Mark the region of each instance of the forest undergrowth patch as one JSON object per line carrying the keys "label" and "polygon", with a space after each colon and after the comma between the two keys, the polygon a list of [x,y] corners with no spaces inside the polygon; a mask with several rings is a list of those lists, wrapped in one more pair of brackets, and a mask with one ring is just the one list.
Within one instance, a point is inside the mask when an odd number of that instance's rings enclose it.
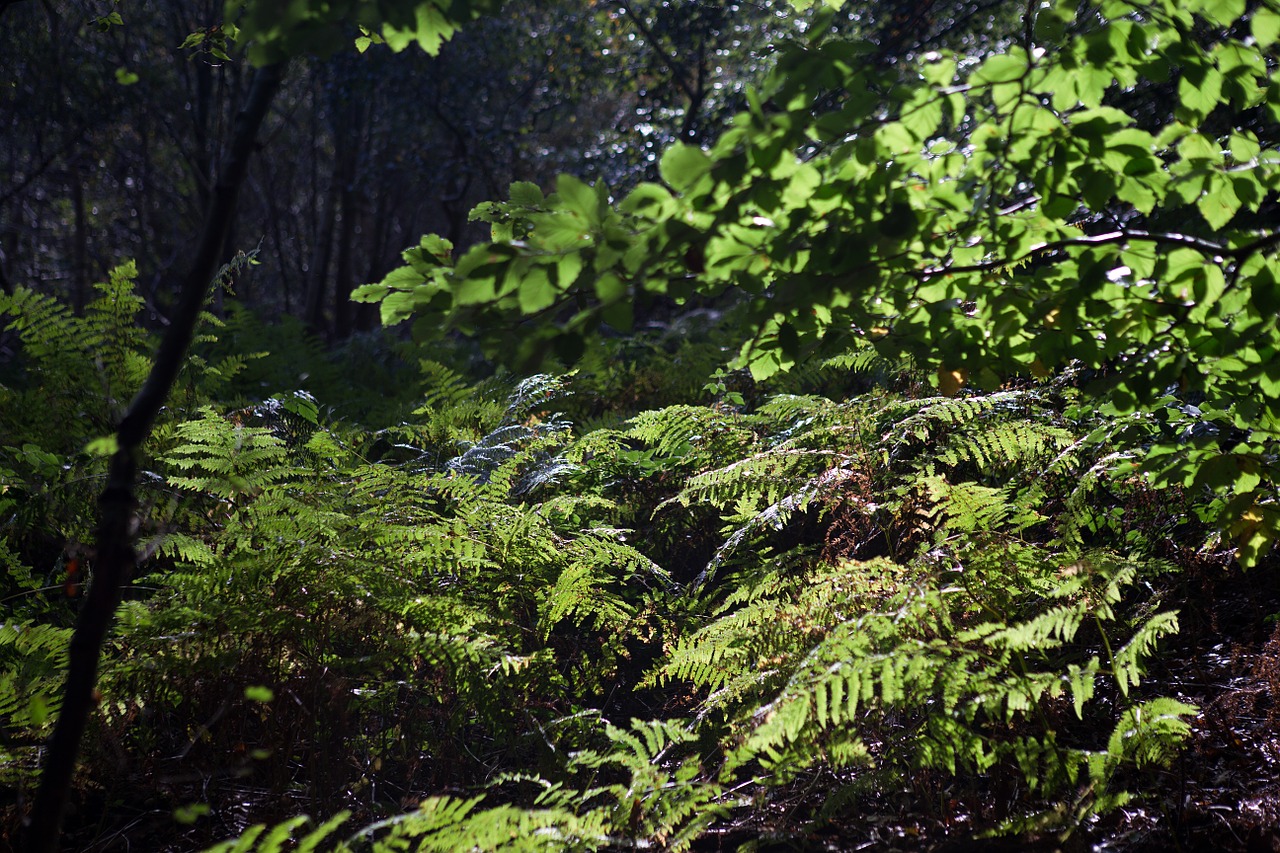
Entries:
{"label": "forest undergrowth patch", "polygon": [[[242,358],[216,353],[217,320],[208,317],[206,345],[156,432],[139,506],[142,571],[117,619],[67,835],[75,850],[194,849],[237,838],[216,849],[619,849],[637,844],[678,849],[960,849],[963,844],[1041,845],[1044,849],[1192,844],[1229,816],[1244,850],[1265,841],[1276,793],[1257,780],[1276,760],[1277,596],[1270,568],[1239,575],[1182,492],[1153,493],[1130,453],[1149,424],[1104,419],[1084,406],[1075,376],[941,398],[900,380],[909,367],[850,357],[759,387],[709,371],[698,397],[656,384],[685,353],[646,349],[652,408],[630,409],[592,374],[477,378],[422,355],[394,367],[400,399],[379,402],[380,425],[362,426],[326,385],[253,395]],[[0,766],[5,788],[3,838],[13,839],[29,802],[58,692],[79,585],[92,576],[91,501],[103,467],[96,434],[146,370],[145,340],[105,361],[51,341],[107,339],[137,311],[126,270],[82,318],[24,293],[0,306],[19,322],[22,365],[4,381],[0,562],[7,612],[0,630]],[[40,412],[60,412],[80,432],[52,432]],[[316,357],[306,340],[271,359]]]}

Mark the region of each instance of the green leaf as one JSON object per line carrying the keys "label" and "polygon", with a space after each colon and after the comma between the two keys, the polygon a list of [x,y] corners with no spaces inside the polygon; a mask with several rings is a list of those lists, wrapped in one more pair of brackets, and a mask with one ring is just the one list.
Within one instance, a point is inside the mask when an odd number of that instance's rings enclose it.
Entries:
{"label": "green leaf", "polygon": [[1224,27],[1232,25],[1244,12],[1246,7],[1246,0],[1190,0],[1188,6],[1189,10],[1198,14],[1211,24]]}
{"label": "green leaf", "polygon": [[1197,208],[1208,224],[1216,230],[1225,227],[1240,209],[1241,201],[1236,195],[1233,184],[1219,176],[1219,179],[1209,182],[1205,194],[1197,201]]}
{"label": "green leaf", "polygon": [[88,442],[84,449],[85,453],[91,456],[98,457],[105,457],[114,455],[118,449],[118,440],[115,434],[96,438]]}
{"label": "green leaf", "polygon": [[670,192],[663,186],[652,183],[641,183],[619,205],[619,210],[624,213],[646,216],[652,219],[659,219],[669,215],[674,207],[674,199]]}
{"label": "green leaf", "polygon": [[384,22],[382,35],[389,47],[395,52],[401,52],[411,44],[416,42],[426,53],[433,56],[437,55],[442,44],[454,34],[456,27],[433,2],[418,2],[414,8],[415,21],[413,25],[401,27]]}
{"label": "green leaf", "polygon": [[31,724],[38,727],[42,725],[49,718],[50,712],[50,706],[47,697],[42,693],[37,693],[31,697],[28,703],[28,714]]}
{"label": "green leaf", "polygon": [[1250,23],[1251,33],[1259,48],[1264,49],[1268,48],[1280,40],[1280,12],[1264,6],[1255,11]]}
{"label": "green leaf", "polygon": [[173,817],[176,823],[185,826],[189,826],[193,824],[201,817],[207,816],[211,810],[209,805],[204,803],[196,803],[180,806],[173,811]]}
{"label": "green leaf", "polygon": [[576,214],[591,227],[599,226],[601,220],[600,201],[597,191],[593,187],[570,175],[562,174],[557,179],[557,192],[563,208]]}
{"label": "green leaf", "polygon": [[581,253],[571,253],[561,256],[556,263],[556,278],[557,286],[562,290],[566,290],[574,284],[579,276],[584,266],[584,259]]}
{"label": "green leaf", "polygon": [[429,234],[422,237],[420,241],[420,248],[424,250],[434,259],[440,262],[446,262],[450,259],[453,248],[452,242],[435,234]]}
{"label": "green leaf", "polygon": [[409,318],[419,307],[419,300],[413,292],[396,291],[388,294],[382,299],[380,307],[380,322],[386,326],[395,325]]}
{"label": "green leaf", "polygon": [[258,685],[251,685],[244,688],[244,696],[248,701],[266,704],[274,700],[274,693],[269,687]]}
{"label": "green leaf", "polygon": [[509,195],[511,203],[529,207],[536,207],[542,205],[544,201],[544,196],[539,186],[531,182],[519,181],[511,184],[509,191]]}
{"label": "green leaf", "polygon": [[557,289],[550,279],[547,268],[542,265],[533,265],[524,275],[518,284],[517,293],[518,302],[521,310],[526,315],[538,313],[554,304],[558,294]]}
{"label": "green leaf", "polygon": [[319,407],[316,399],[306,392],[294,392],[283,399],[282,407],[287,411],[296,415],[311,424],[318,425],[319,421]]}
{"label": "green leaf", "polygon": [[479,305],[494,302],[497,296],[495,279],[491,276],[471,275],[458,282],[454,290],[454,301],[458,306]]}
{"label": "green leaf", "polygon": [[1182,120],[1190,122],[1201,122],[1220,103],[1222,94],[1222,76],[1219,70],[1211,65],[1201,64],[1185,66],[1178,87],[1178,95],[1180,103],[1177,113]]}
{"label": "green leaf", "polygon": [[919,144],[918,139],[901,122],[890,122],[876,129],[874,137],[881,153],[890,158],[909,153],[915,150]]}
{"label": "green leaf", "polygon": [[1262,148],[1257,136],[1251,131],[1246,130],[1232,133],[1229,139],[1229,147],[1233,159],[1238,163],[1247,163],[1252,161],[1260,155]]}
{"label": "green leaf", "polygon": [[391,288],[387,285],[383,283],[367,284],[359,286],[353,290],[349,298],[355,302],[370,303],[379,302],[390,292]]}
{"label": "green leaf", "polygon": [[901,125],[919,142],[924,142],[934,136],[943,118],[943,100],[929,92],[929,97],[921,103],[910,105],[904,110],[900,120]]}
{"label": "green leaf", "polygon": [[687,192],[710,170],[712,161],[708,155],[699,148],[683,143],[675,143],[663,155],[659,164],[659,171],[664,181],[678,192]]}
{"label": "green leaf", "polygon": [[594,284],[597,296],[602,304],[608,304],[624,298],[628,292],[627,285],[616,275],[612,273],[605,273],[597,278]]}
{"label": "green leaf", "polygon": [[1020,79],[1028,72],[1028,65],[1025,54],[1020,49],[1009,53],[991,56],[983,62],[973,74],[972,79],[974,83],[1003,83],[1015,81]]}

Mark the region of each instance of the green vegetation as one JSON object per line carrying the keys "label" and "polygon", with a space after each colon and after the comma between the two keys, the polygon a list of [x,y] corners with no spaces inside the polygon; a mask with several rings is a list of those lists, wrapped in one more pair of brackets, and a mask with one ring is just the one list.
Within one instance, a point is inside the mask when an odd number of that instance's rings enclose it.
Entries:
{"label": "green vegetation", "polygon": [[[720,400],[599,416],[593,375],[473,382],[433,360],[398,373],[399,399],[379,403],[392,425],[376,430],[334,415],[323,388],[248,402],[246,374],[264,361],[315,357],[305,336],[280,339],[277,356],[219,358],[221,324],[207,315],[201,342],[156,433],[141,487],[143,575],[121,609],[101,679],[79,808],[134,815],[150,838],[213,839],[240,832],[237,801],[273,825],[219,849],[274,850],[290,838],[376,849],[602,849],[641,839],[678,848],[735,819],[798,840],[807,826],[840,826],[853,803],[926,777],[954,779],[976,804],[994,780],[1019,791],[1003,817],[974,828],[1006,832],[1066,832],[1126,801],[1142,778],[1133,772],[1171,761],[1196,710],[1141,679],[1163,636],[1177,630],[1176,567],[1161,557],[1164,537],[1202,535],[1173,505],[1140,520],[1097,493],[1147,493],[1140,479],[1108,473],[1119,444],[1082,440],[1106,420],[1090,414],[1069,379],[955,399],[894,392],[911,374],[866,352],[766,386],[724,375],[706,386]],[[122,268],[82,318],[24,290],[0,304],[22,334],[27,381],[5,390],[6,583],[5,678],[0,683],[6,785],[31,790],[40,742],[56,712],[73,594],[72,561],[93,562],[84,521],[105,466],[90,417],[146,371],[148,342],[136,334],[128,269]],[[655,347],[640,364],[658,374],[675,374],[697,344],[667,354]],[[818,785],[784,822],[765,822],[769,802],[796,797],[795,787]],[[55,344],[70,340],[119,342],[111,359]],[[836,398],[788,392],[824,381],[845,388]],[[54,413],[67,428],[53,434],[33,413]],[[268,335],[241,317],[240,338]],[[287,818],[296,803],[317,819]]]}
{"label": "green vegetation", "polygon": [[[1074,363],[1106,375],[1088,385],[1102,407],[1121,415],[1141,410],[1154,416],[1145,467],[1157,484],[1213,488],[1221,496],[1207,511],[1238,541],[1247,566],[1268,550],[1280,525],[1273,476],[1280,412],[1278,235],[1267,220],[1280,179],[1276,142],[1280,89],[1270,57],[1280,12],[1264,3],[1246,18],[1240,3],[1110,2],[1073,8],[1048,4],[1028,10],[1024,37],[978,63],[935,51],[906,66],[881,68],[870,46],[822,36],[784,56],[772,83],[709,152],[677,143],[662,157],[663,184],[643,184],[613,205],[607,188],[562,175],[550,197],[531,184],[513,184],[510,202],[480,206],[475,215],[493,224],[493,241],[473,246],[453,263],[449,243],[430,237],[404,255],[408,265],[356,292],[356,299],[380,301],[384,323],[416,316],[497,339],[506,333],[492,315],[561,316],[524,337],[516,363],[536,362],[548,349],[571,359],[600,324],[629,330],[637,307],[656,296],[679,300],[733,290],[743,295],[741,323],[750,333],[737,360],[758,378],[863,341],[887,356],[910,355],[937,374],[940,390],[951,395],[969,383],[990,391],[1012,376],[1040,376]],[[1167,107],[1138,101],[1133,91],[1171,97]],[[1188,442],[1174,436],[1198,425],[1203,440]],[[1215,438],[1239,430],[1237,443]]]}
{"label": "green vegetation", "polygon": [[[441,48],[442,40],[496,3],[228,4],[240,26],[193,33],[191,46],[263,62],[204,222],[200,247],[158,350],[136,264],[118,264],[81,309],[21,284],[0,292],[0,786],[0,841],[16,843],[29,816],[56,827],[64,809],[47,787],[73,706],[85,713],[86,734],[72,733],[64,840],[68,849],[331,850],[916,849],[984,839],[1059,846],[1204,844],[1211,830],[1184,816],[1213,812],[1184,756],[1247,715],[1265,734],[1280,705],[1240,699],[1280,686],[1273,541],[1280,535],[1277,495],[1280,128],[1280,7],[1271,1],[1031,4],[980,53],[899,51],[846,37],[851,19],[821,8],[777,47],[770,77],[706,148],[675,141],[660,158],[660,179],[620,194],[565,174],[546,187],[524,180],[472,212],[491,238],[468,247],[428,234],[384,280],[354,290],[397,330],[357,335],[330,351],[305,319],[271,324],[231,299],[257,251],[218,266],[247,157],[288,58],[304,50]],[[1236,822],[1266,843],[1273,826]],[[734,32],[717,18],[706,38]]]}

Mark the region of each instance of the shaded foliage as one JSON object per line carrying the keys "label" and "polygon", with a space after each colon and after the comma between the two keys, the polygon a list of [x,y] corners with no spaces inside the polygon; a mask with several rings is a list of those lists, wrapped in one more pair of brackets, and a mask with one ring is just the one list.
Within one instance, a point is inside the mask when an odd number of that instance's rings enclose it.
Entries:
{"label": "shaded foliage", "polygon": [[[1137,768],[1168,761],[1187,732],[1188,705],[1150,690],[1141,675],[1175,622],[1166,565],[1156,560],[1159,522],[1129,530],[1079,520],[1093,510],[1074,495],[1099,484],[1080,478],[1111,450],[1078,442],[1095,425],[1074,413],[1069,382],[960,398],[903,398],[875,388],[895,370],[855,353],[826,369],[862,375],[869,391],[845,400],[744,388],[760,405],[670,404],[579,432],[562,414],[594,379],[470,380],[434,361],[399,369],[400,424],[369,430],[304,393],[216,404],[227,376],[198,359],[146,462],[142,542],[147,573],[124,606],[106,661],[72,837],[89,846],[99,816],[134,838],[206,843],[265,820],[226,849],[273,849],[287,838],[378,849],[508,843],[514,848],[603,849],[634,838],[681,848],[791,792],[798,779],[838,775],[834,803],[941,772],[969,791],[1021,778],[1004,818],[982,826],[1032,834],[1066,830],[1123,802]],[[31,569],[15,555],[4,565],[24,620],[8,623],[0,706],[6,715],[5,771],[18,791],[29,788],[61,661],[65,589],[31,590]],[[40,346],[63,329],[29,322],[27,364],[88,405],[107,404],[91,373],[57,370],[61,351]],[[4,541],[29,542],[50,516],[11,513]],[[59,463],[8,482],[56,486],[80,475]],[[4,308],[17,323],[58,313],[19,296]],[[823,825],[834,813],[807,804],[784,831]],[[323,816],[321,825],[288,816],[296,810]],[[9,447],[0,465],[12,471],[20,453]],[[723,375],[702,393],[726,394]],[[260,375],[291,375],[283,364]],[[293,356],[312,357],[303,339]]]}

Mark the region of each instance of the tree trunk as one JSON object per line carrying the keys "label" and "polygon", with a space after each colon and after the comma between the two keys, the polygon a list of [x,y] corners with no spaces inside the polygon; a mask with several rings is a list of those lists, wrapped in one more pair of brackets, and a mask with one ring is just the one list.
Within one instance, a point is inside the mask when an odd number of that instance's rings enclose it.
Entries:
{"label": "tree trunk", "polygon": [[83,312],[88,300],[88,240],[86,208],[83,189],[83,178],[79,156],[72,157],[69,172],[69,180],[74,217],[72,258],[73,306],[77,313]]}
{"label": "tree trunk", "polygon": [[92,581],[70,642],[68,671],[61,710],[47,748],[43,771],[26,837],[27,853],[51,853],[58,849],[61,823],[83,732],[94,705],[93,693],[102,646],[113,616],[136,564],[132,526],[135,501],[134,493],[139,452],[171,390],[184,361],[234,216],[236,198],[260,127],[282,79],[285,66],[279,64],[258,69],[244,107],[236,117],[232,141],[213,192],[191,268],[182,283],[175,309],[147,380],[130,405],[116,431],[117,448],[110,461],[107,483],[99,498],[99,521]]}
{"label": "tree trunk", "polygon": [[341,215],[337,238],[336,279],[333,298],[333,320],[332,339],[339,342],[350,336],[353,324],[352,303],[349,297],[354,285],[352,267],[353,242],[355,235],[355,228],[359,215],[359,201],[355,186],[356,178],[355,153],[350,151],[344,153],[340,196]]}
{"label": "tree trunk", "polygon": [[322,336],[328,333],[324,309],[326,300],[329,268],[334,239],[334,232],[340,193],[340,163],[335,159],[325,200],[325,209],[321,226],[317,234],[312,263],[307,273],[311,281],[307,289],[307,300],[304,312],[304,321],[313,331]]}

